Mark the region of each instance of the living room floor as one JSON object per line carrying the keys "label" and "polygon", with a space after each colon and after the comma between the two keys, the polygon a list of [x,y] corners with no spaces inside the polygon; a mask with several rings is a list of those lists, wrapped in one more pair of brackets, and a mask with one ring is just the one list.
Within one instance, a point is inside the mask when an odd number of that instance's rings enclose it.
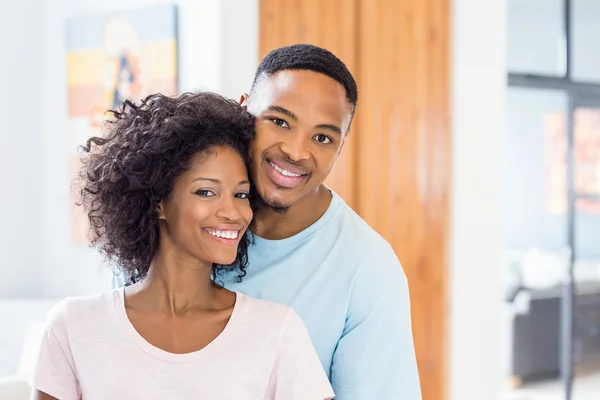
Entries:
{"label": "living room floor", "polygon": [[[510,390],[501,400],[564,400],[563,388],[561,380],[546,381],[528,384],[518,389]],[[586,373],[578,373],[574,383],[572,400],[600,400],[600,370]]]}

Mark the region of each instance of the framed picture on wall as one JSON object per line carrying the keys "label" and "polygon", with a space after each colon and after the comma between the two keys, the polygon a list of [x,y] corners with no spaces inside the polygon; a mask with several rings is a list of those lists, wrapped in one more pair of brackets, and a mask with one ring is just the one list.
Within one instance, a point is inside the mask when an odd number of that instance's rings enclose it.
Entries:
{"label": "framed picture on wall", "polygon": [[[158,92],[175,96],[178,91],[178,64],[177,9],[174,4],[148,6],[143,8],[77,16],[68,19],[66,23],[66,58],[68,101],[70,174],[69,179],[73,182],[80,164],[79,147],[91,136],[101,136],[103,123],[110,115],[106,111],[118,109],[125,99],[138,101],[149,94]],[[75,184],[71,193],[72,198],[71,229],[73,241],[78,244],[89,244],[87,219],[83,211],[75,205],[78,197],[77,188]]]}

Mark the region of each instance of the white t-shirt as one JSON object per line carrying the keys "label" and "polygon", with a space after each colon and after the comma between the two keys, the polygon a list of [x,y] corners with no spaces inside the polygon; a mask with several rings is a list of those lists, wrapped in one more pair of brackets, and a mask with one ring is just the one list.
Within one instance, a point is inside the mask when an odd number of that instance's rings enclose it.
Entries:
{"label": "white t-shirt", "polygon": [[32,387],[62,400],[84,400],[149,399],[172,400],[182,399],[233,400],[320,400],[333,398],[333,391],[302,322],[291,308],[239,294],[230,319],[223,332],[202,350],[185,354],[173,354],[153,346],[137,333],[126,314],[123,289],[117,289],[94,297],[68,299],[59,303],[50,314],[42,341],[37,364],[29,380]]}

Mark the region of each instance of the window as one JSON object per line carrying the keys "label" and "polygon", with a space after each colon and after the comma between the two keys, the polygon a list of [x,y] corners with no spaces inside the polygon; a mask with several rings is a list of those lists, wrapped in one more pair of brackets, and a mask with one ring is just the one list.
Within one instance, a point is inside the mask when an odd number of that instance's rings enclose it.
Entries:
{"label": "window", "polygon": [[564,8],[561,0],[508,0],[508,47],[507,58],[508,68],[511,72],[555,76],[564,76],[566,72],[565,35],[563,24],[564,16]]}
{"label": "window", "polygon": [[[508,0],[508,42],[507,60],[509,91],[507,100],[508,128],[506,152],[505,182],[507,190],[505,202],[505,241],[508,248],[532,246],[553,251],[565,243],[571,251],[570,269],[575,275],[587,260],[600,261],[600,136],[600,0]],[[572,273],[566,282],[562,282],[563,292],[560,316],[560,370],[564,388],[565,400],[572,400],[575,358],[580,364],[587,352],[581,348],[582,329],[586,327],[581,312],[573,313],[576,288]]]}
{"label": "window", "polygon": [[579,81],[600,82],[600,39],[600,1],[596,0],[572,0],[572,6],[573,10],[570,23],[572,36],[573,79]]}
{"label": "window", "polygon": [[507,129],[504,176],[505,198],[504,202],[505,242],[507,248],[513,251],[524,252],[534,247],[547,252],[561,252],[567,245],[566,191],[563,193],[566,171],[561,162],[566,157],[566,147],[562,145],[561,139],[566,127],[565,118],[568,102],[565,92],[523,88],[510,88],[507,97]]}

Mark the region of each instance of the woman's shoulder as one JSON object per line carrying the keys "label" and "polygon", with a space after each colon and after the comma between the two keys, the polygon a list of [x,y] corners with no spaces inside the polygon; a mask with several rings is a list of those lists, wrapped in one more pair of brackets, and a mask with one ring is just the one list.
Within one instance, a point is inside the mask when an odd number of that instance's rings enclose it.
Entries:
{"label": "woman's shoulder", "polygon": [[237,295],[238,299],[241,300],[243,309],[245,313],[250,313],[258,315],[269,316],[275,319],[285,319],[288,314],[294,310],[291,307],[267,300],[257,298],[243,294],[238,292]]}
{"label": "woman's shoulder", "polygon": [[243,302],[242,311],[247,322],[252,322],[252,326],[260,326],[265,329],[273,331],[282,331],[288,325],[295,322],[300,319],[296,313],[291,307],[267,300],[255,298],[244,294],[238,293],[238,298]]}
{"label": "woman's shoulder", "polygon": [[121,289],[116,289],[109,292],[87,296],[68,297],[60,301],[55,305],[51,309],[46,320],[47,327],[61,327],[66,329],[68,326],[79,325],[85,326],[91,322],[104,320],[112,314],[113,306],[116,299]]}

